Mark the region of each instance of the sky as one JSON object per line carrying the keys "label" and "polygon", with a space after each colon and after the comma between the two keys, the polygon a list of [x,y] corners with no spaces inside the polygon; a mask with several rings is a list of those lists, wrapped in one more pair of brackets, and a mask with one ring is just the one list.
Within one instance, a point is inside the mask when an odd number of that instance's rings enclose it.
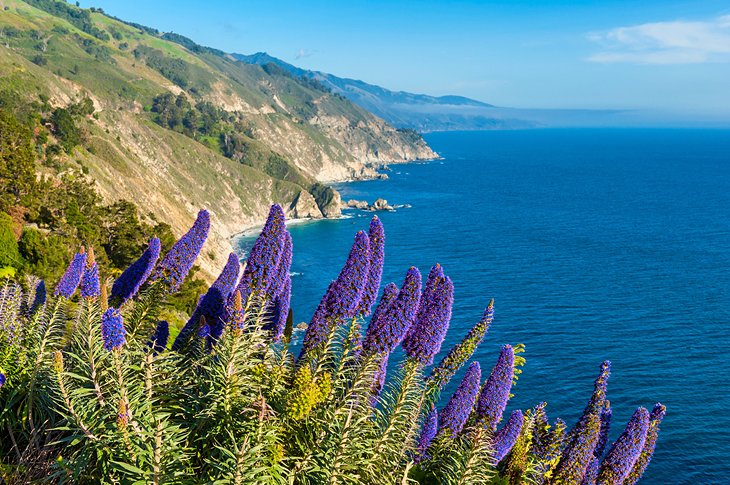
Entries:
{"label": "sky", "polygon": [[96,0],[80,2],[83,7],[94,6],[123,19],[188,36],[200,44],[247,55],[261,50],[301,67],[366,81],[390,89],[437,95],[463,95],[500,106],[530,108],[640,109],[692,114],[700,118],[730,120],[730,1],[703,0],[507,1],[289,1]]}

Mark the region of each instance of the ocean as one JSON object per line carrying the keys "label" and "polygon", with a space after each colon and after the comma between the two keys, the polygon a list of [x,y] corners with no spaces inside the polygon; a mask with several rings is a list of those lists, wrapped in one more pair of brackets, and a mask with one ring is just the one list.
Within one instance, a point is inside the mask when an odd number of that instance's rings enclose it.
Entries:
{"label": "ocean", "polygon": [[[383,281],[400,283],[410,264],[419,267],[424,276],[435,262],[441,263],[456,285],[452,323],[441,353],[460,340],[480,317],[490,298],[495,298],[495,321],[474,357],[488,376],[502,344],[526,344],[526,361],[508,409],[526,409],[544,400],[551,420],[561,416],[571,427],[585,406],[601,360],[613,361],[608,393],[614,413],[610,440],[616,439],[638,405],[650,409],[658,400],[668,407],[654,458],[642,483],[726,483],[730,474],[730,183],[730,131],[715,130],[623,129],[548,129],[542,130],[432,133],[425,138],[443,160],[391,166],[390,179],[338,184],[344,200],[386,198],[390,204],[408,205],[393,212],[378,212],[386,231],[386,263]],[[308,321],[331,279],[337,276],[356,231],[367,229],[372,213],[349,209],[347,218],[290,225],[294,246],[292,303],[295,322]],[[242,252],[251,246],[251,238],[240,240]],[[454,379],[446,392],[452,391],[462,374]]]}

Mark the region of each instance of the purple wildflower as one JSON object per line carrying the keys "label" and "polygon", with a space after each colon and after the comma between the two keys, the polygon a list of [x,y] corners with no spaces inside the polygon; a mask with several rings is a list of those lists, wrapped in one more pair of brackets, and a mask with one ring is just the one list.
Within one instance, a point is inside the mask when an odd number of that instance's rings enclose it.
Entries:
{"label": "purple wildflower", "polygon": [[0,372],[0,388],[1,388],[6,384],[7,380],[7,379],[4,373]]}
{"label": "purple wildflower", "polygon": [[653,409],[650,416],[650,421],[644,446],[631,471],[624,481],[624,485],[633,485],[639,481],[646,469],[650,461],[653,454],[658,436],[659,426],[666,413],[666,407],[658,402]]}
{"label": "purple wildflower", "polygon": [[495,466],[511,451],[516,442],[522,428],[524,420],[523,413],[519,410],[515,410],[511,415],[509,419],[505,425],[495,433],[493,440],[494,440],[494,462]]}
{"label": "purple wildflower", "polygon": [[179,239],[162,259],[156,268],[153,279],[163,279],[168,285],[170,293],[174,293],[178,291],[198,256],[207,238],[210,226],[210,216],[207,210],[200,210],[194,223],[190,230]]}
{"label": "purple wildflower", "polygon": [[54,292],[54,296],[62,296],[66,298],[71,298],[75,292],[80,283],[86,262],[86,255],[83,245],[77,254],[76,253],[59,282]]}
{"label": "purple wildflower", "polygon": [[432,407],[430,412],[426,416],[418,442],[416,454],[414,461],[417,463],[428,458],[427,451],[431,443],[435,437],[438,429],[438,413],[434,406]]}
{"label": "purple wildflower", "polygon": [[44,307],[46,302],[47,294],[45,282],[44,280],[37,280],[34,290],[33,295],[33,300],[31,304],[30,302],[28,313],[29,316],[34,314],[40,309]]}
{"label": "purple wildflower", "polygon": [[381,281],[384,261],[384,250],[385,238],[383,225],[376,215],[371,221],[368,234],[370,251],[370,261],[369,272],[366,284],[359,307],[359,312],[366,316],[370,315],[372,307],[377,297]]}
{"label": "purple wildflower", "polygon": [[430,365],[433,361],[434,356],[440,351],[441,345],[446,335],[451,317],[453,301],[454,286],[449,277],[445,277],[440,265],[436,265],[437,271],[432,270],[420,299],[419,310],[415,321],[404,340],[402,345],[409,358],[417,360],[423,365]]}
{"label": "purple wildflower", "polygon": [[478,362],[473,362],[469,367],[465,375],[460,384],[446,405],[441,411],[439,415],[439,421],[440,425],[438,435],[449,433],[452,437],[458,435],[463,428],[473,408],[479,389],[481,377],[481,370]]}
{"label": "purple wildflower", "polygon": [[141,256],[124,271],[115,281],[112,287],[111,293],[111,297],[123,302],[134,297],[137,293],[139,289],[147,280],[152,272],[159,257],[161,248],[160,240],[154,236],[150,241],[148,246]]}
{"label": "purple wildflower", "polygon": [[358,231],[346,262],[333,285],[327,305],[327,311],[329,316],[336,321],[353,318],[356,313],[366,285],[370,266],[370,252],[368,236],[363,232]]}
{"label": "purple wildflower", "polygon": [[494,312],[494,301],[491,300],[483,315],[481,320],[473,327],[462,341],[453,347],[437,366],[433,368],[429,379],[437,383],[439,387],[443,388],[458,370],[471,356],[483,339],[493,320]]}
{"label": "purple wildflower", "polygon": [[289,275],[287,275],[282,291],[274,298],[271,325],[270,325],[273,335],[272,337],[275,342],[279,341],[284,332],[290,308],[291,290],[291,279]]}
{"label": "purple wildflower", "polygon": [[88,299],[98,297],[100,294],[100,290],[98,266],[94,257],[93,247],[90,247],[88,251],[81,282],[81,296]]}
{"label": "purple wildflower", "polygon": [[601,460],[605,450],[605,448],[610,430],[610,424],[612,415],[612,411],[610,407],[610,402],[606,400],[603,407],[600,412],[600,432],[597,444],[594,452],[594,456],[587,469],[581,485],[591,485],[595,484],[599,473]]}
{"label": "purple wildflower", "polygon": [[173,350],[178,350],[189,338],[203,315],[210,324],[212,338],[219,339],[223,331],[225,315],[225,304],[237,282],[240,266],[238,258],[234,253],[230,253],[226,264],[218,277],[205,294],[200,299],[193,313],[178,335],[172,347]]}
{"label": "purple wildflower", "polygon": [[106,310],[102,317],[101,331],[105,349],[109,351],[120,348],[126,344],[126,332],[122,316],[116,308],[111,307]]}
{"label": "purple wildflower", "polygon": [[[250,295],[254,292],[265,296],[277,276],[285,242],[285,216],[283,210],[278,204],[273,204],[270,209],[267,219],[249,254],[242,277],[236,288],[240,293],[243,301],[247,301]],[[233,302],[229,301],[229,306]]]}
{"label": "purple wildflower", "polygon": [[162,320],[158,322],[158,323],[155,331],[147,345],[152,348],[155,354],[162,353],[167,346],[169,335],[169,325],[167,321]]}
{"label": "purple wildflower", "polygon": [[335,282],[331,282],[313,315],[305,332],[303,340],[302,348],[300,352],[299,359],[303,358],[305,354],[314,350],[321,346],[329,336],[330,328],[327,317],[327,302]]}
{"label": "purple wildflower", "polygon": [[400,343],[414,321],[417,313],[421,290],[421,275],[417,268],[411,267],[408,271],[397,297],[385,310],[383,314],[372,319],[366,333],[363,349],[367,355],[389,353]]}
{"label": "purple wildflower", "polygon": [[508,401],[514,375],[514,349],[509,345],[503,346],[498,359],[489,377],[483,386],[479,396],[476,408],[477,418],[492,430],[496,430],[497,424],[502,420],[502,416]]}
{"label": "purple wildflower", "polygon": [[288,279],[290,279],[290,271],[292,260],[292,255],[293,245],[292,238],[288,231],[285,231],[283,236],[284,240],[282,248],[282,252],[276,272],[274,276],[270,293],[275,299],[278,296],[284,291]]}
{"label": "purple wildflower", "polygon": [[558,463],[554,477],[557,482],[579,483],[584,479],[588,467],[594,457],[594,452],[599,440],[601,425],[601,420],[600,416],[605,400],[608,378],[610,374],[610,362],[606,361],[601,364],[600,372],[594,383],[594,391],[580,419],[567,438],[567,444]]}
{"label": "purple wildflower", "polygon": [[206,323],[204,318],[202,317],[201,316],[200,322],[200,326],[198,331],[197,336],[198,337],[202,339],[207,339],[210,335],[210,326]]}
{"label": "purple wildflower", "polygon": [[596,481],[596,485],[621,485],[632,470],[644,447],[650,422],[649,412],[644,407],[639,407],[635,412],[624,431],[614,443],[603,461]]}

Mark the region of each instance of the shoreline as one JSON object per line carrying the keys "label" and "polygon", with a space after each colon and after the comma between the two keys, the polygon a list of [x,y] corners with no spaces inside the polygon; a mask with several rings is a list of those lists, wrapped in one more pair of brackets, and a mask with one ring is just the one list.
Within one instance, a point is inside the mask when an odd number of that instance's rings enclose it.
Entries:
{"label": "shoreline", "polygon": [[[236,242],[241,239],[258,235],[264,224],[259,224],[251,226],[247,226],[227,238],[235,250],[238,247]],[[354,216],[342,214],[338,217],[308,218],[302,218],[286,219],[287,226],[321,221],[347,219],[351,218]],[[366,177],[365,176],[347,179],[322,182],[334,188],[334,185],[349,184],[349,183],[382,180],[376,176],[372,177]],[[443,160],[443,157],[439,156],[437,158],[425,159],[419,159],[395,162],[389,162],[388,165],[398,164],[396,165],[421,164],[430,163],[436,161]],[[397,205],[400,208],[409,206],[409,204],[405,203]],[[344,207],[344,210],[359,210],[349,207]]]}

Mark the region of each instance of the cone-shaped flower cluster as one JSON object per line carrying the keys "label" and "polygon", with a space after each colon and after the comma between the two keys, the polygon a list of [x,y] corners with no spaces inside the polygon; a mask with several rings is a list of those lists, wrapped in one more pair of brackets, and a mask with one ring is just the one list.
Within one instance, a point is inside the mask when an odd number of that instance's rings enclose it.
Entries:
{"label": "cone-shaped flower cluster", "polygon": [[478,362],[473,362],[469,367],[460,384],[446,405],[441,411],[439,415],[439,435],[447,433],[452,437],[458,435],[462,430],[473,408],[479,389],[481,377],[481,369]]}
{"label": "cone-shaped flower cluster", "polygon": [[509,419],[505,425],[495,433],[493,440],[494,440],[494,465],[498,463],[508,454],[515,444],[519,436],[524,420],[523,414],[520,410],[516,410],[511,415]]}
{"label": "cone-shaped flower cluster", "polygon": [[75,254],[71,262],[62,276],[54,292],[54,296],[62,296],[66,298],[71,298],[75,292],[81,281],[86,262],[86,255],[83,245],[77,254]]}
{"label": "cone-shaped flower cluster", "polygon": [[373,384],[371,390],[370,404],[374,408],[377,402],[385,383],[387,374],[387,369],[389,358],[389,354],[386,354],[382,359],[373,379]]}
{"label": "cone-shaped flower cluster", "polygon": [[0,372],[0,388],[1,388],[6,384],[7,380],[7,379],[4,373]]}
{"label": "cone-shaped flower cluster", "polygon": [[644,447],[650,423],[650,416],[648,411],[641,406],[635,412],[624,431],[612,446],[602,464],[596,481],[596,485],[621,485],[632,470]]}
{"label": "cone-shaped flower cluster", "polygon": [[435,437],[438,430],[438,412],[434,406],[426,416],[418,442],[415,459],[413,460],[417,463],[424,459],[428,459],[427,451],[431,443]]}
{"label": "cone-shaped flower cluster", "polygon": [[632,469],[624,481],[624,485],[633,485],[639,481],[648,465],[654,452],[659,430],[659,426],[666,413],[666,406],[658,402],[654,407],[651,413],[649,426],[644,446]]}
{"label": "cone-shaped flower cluster", "polygon": [[481,320],[472,328],[464,339],[459,344],[455,345],[434,369],[432,370],[430,379],[434,381],[441,387],[445,386],[462,365],[467,362],[483,339],[493,320],[494,314],[494,301],[492,300],[483,315]]}
{"label": "cone-shaped flower cluster", "polygon": [[148,342],[148,346],[152,348],[154,353],[158,354],[163,352],[167,346],[168,341],[169,337],[169,325],[167,321],[162,320],[158,322],[155,331]]}
{"label": "cone-shaped flower cluster", "polygon": [[160,241],[157,237],[153,237],[150,241],[148,247],[141,256],[124,271],[115,281],[112,287],[111,297],[122,302],[132,298],[136,295],[140,288],[147,280],[151,274],[159,257],[161,249],[161,245]]}
{"label": "cone-shaped flower cluster", "polygon": [[601,422],[600,416],[606,396],[607,383],[610,373],[610,362],[606,361],[601,364],[600,372],[594,384],[594,391],[580,419],[568,437],[568,443],[563,451],[554,476],[557,482],[580,483],[584,478],[588,467],[594,457],[594,452],[600,436]]}
{"label": "cone-shaped flower cluster", "polygon": [[46,285],[44,280],[38,280],[34,288],[32,301],[28,306],[28,315],[32,315],[45,306],[47,295]]}
{"label": "cone-shaped flower cluster", "polygon": [[403,342],[402,346],[409,358],[419,361],[423,365],[430,365],[433,361],[434,356],[439,352],[449,326],[452,311],[454,287],[452,281],[443,272],[442,266],[438,264],[432,268],[427,279],[426,285],[420,300],[419,308],[416,319]]}
{"label": "cone-shaped flower cluster", "polygon": [[359,312],[365,316],[370,315],[372,307],[377,297],[381,282],[384,262],[384,251],[385,237],[383,225],[376,215],[371,221],[368,234],[369,244],[370,249],[369,272],[367,280],[362,296],[359,307]]}
{"label": "cone-shaped flower cluster", "polygon": [[231,310],[230,318],[231,328],[236,331],[242,331],[245,326],[245,317],[242,298],[239,290],[235,290],[233,297],[233,306]]}
{"label": "cone-shaped flower cluster", "polygon": [[88,251],[81,282],[81,296],[88,299],[98,297],[100,293],[99,275],[98,266],[95,260],[93,249],[91,246]]}
{"label": "cone-shaped flower cluster", "polygon": [[282,290],[274,299],[271,320],[271,328],[273,341],[279,341],[284,332],[290,308],[291,292],[291,279],[288,274]]}
{"label": "cone-shaped flower cluster", "polygon": [[207,210],[200,210],[196,219],[190,230],[177,241],[166,255],[162,258],[155,271],[153,279],[162,279],[167,283],[170,293],[174,293],[178,291],[198,256],[207,238],[210,226],[210,216]]}
{"label": "cone-shaped flower cluster", "polygon": [[368,279],[370,264],[370,256],[369,239],[364,232],[360,231],[356,234],[354,242],[345,264],[334,283],[327,302],[328,315],[336,321],[353,318],[356,314]]}
{"label": "cone-shaped flower cluster", "polygon": [[126,342],[126,331],[124,325],[122,316],[116,308],[110,307],[104,312],[102,319],[101,331],[104,348],[109,351],[121,348]]}
{"label": "cone-shaped flower cluster", "polygon": [[417,268],[412,267],[408,270],[403,284],[395,300],[386,308],[382,314],[372,319],[366,333],[363,349],[366,355],[390,353],[401,341],[415,320],[421,293],[421,275]]}
{"label": "cone-shaped flower cluster", "polygon": [[489,377],[483,386],[478,399],[476,408],[477,418],[482,424],[488,427],[492,430],[496,430],[497,425],[501,420],[508,401],[514,375],[514,349],[509,345],[504,345],[498,359]]}
{"label": "cone-shaped flower cluster", "polygon": [[188,340],[203,315],[209,323],[212,337],[217,340],[223,332],[225,315],[225,305],[237,282],[240,266],[238,258],[235,254],[231,253],[221,273],[202,298],[191,316],[178,335],[172,347],[173,351],[179,349]]}
{"label": "cone-shaped flower cluster", "polygon": [[[236,288],[240,293],[244,303],[249,297],[253,292],[264,296],[280,276],[279,269],[286,238],[285,216],[283,210],[277,203],[271,206],[267,220],[253,246],[249,254],[242,277]],[[279,284],[284,284],[282,279]],[[230,306],[233,301],[228,301]]]}
{"label": "cone-shaped flower cluster", "polygon": [[300,359],[307,353],[312,351],[322,345],[328,337],[330,330],[330,326],[327,317],[327,302],[335,282],[331,282],[322,298],[311,319],[307,328],[303,339],[303,343],[299,358]]}
{"label": "cone-shaped flower cluster", "polygon": [[612,411],[610,407],[610,402],[606,400],[603,407],[600,412],[600,431],[593,458],[589,464],[582,482],[583,485],[591,485],[595,484],[600,468],[601,459],[604,453],[610,430],[610,423],[612,415]]}

